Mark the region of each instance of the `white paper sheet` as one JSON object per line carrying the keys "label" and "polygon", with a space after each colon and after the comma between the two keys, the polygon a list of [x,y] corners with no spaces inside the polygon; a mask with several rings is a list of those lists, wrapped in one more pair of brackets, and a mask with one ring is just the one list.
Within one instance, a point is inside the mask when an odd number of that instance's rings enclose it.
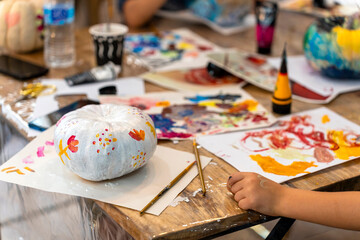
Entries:
{"label": "white paper sheet", "polygon": [[[288,74],[291,79],[300,84],[319,94],[323,96],[333,96],[327,100],[329,102],[335,98],[339,94],[347,92],[355,91],[360,89],[360,79],[332,79],[322,75],[320,72],[314,70],[308,63],[304,55],[300,56],[292,56],[287,58]],[[280,64],[281,58],[268,58],[268,62],[275,67],[278,67]]]}
{"label": "white paper sheet", "polygon": [[[140,95],[145,93],[145,87],[144,82],[141,78],[133,77],[128,78],[123,78],[112,81],[97,83],[86,84],[74,86],[70,86],[62,79],[46,79],[42,81],[42,84],[49,85],[56,85],[57,90],[54,94],[45,96],[41,96],[37,97],[34,110],[32,117],[30,121],[38,117],[43,116],[59,109],[58,103],[56,100],[56,96],[65,95],[79,94],[83,94],[87,95],[87,98],[91,100],[98,101],[99,91],[100,88],[113,85],[117,87],[117,96],[127,96]],[[29,138],[30,137],[36,136],[41,133],[37,130],[29,129],[28,134]]]}
{"label": "white paper sheet", "polygon": [[[331,142],[319,141],[313,140],[323,135],[327,140],[332,130],[337,130],[334,135],[334,142],[342,142],[343,136],[353,143],[360,139],[360,126],[355,124],[326,108],[320,108],[308,111],[280,118],[280,122],[283,120],[290,120],[292,116],[308,116],[307,124],[304,124],[300,121],[296,122],[292,122],[291,129],[287,130],[286,126],[276,126],[272,128],[266,128],[259,130],[198,137],[198,143],[209,151],[222,158],[237,169],[244,172],[256,172],[276,182],[282,182],[330,167],[360,157],[360,145],[349,147],[348,143],[339,144],[339,150],[330,150]],[[263,165],[254,160],[254,156],[260,155],[264,162]],[[280,129],[282,130],[274,134],[274,129]],[[276,146],[275,144],[285,146],[284,148]],[[290,141],[290,146],[285,144]],[[270,159],[271,157],[275,162]]]}
{"label": "white paper sheet", "polygon": [[[175,150],[166,147],[158,146],[154,155],[150,160],[148,164],[134,172],[119,178],[111,180],[99,182],[93,182],[82,179],[70,171],[67,167],[63,165],[54,148],[51,144],[53,140],[54,126],[38,136],[23,149],[0,167],[0,180],[46,191],[61,193],[89,198],[125,207],[137,210],[140,210],[148,203],[186,167],[195,160],[194,154]],[[175,185],[160,198],[147,212],[158,216],[173,200],[192,180],[198,174],[196,166],[193,166],[189,172]],[[201,156],[201,162],[204,169],[211,159],[207,157]],[[18,169],[22,175],[15,171],[7,172]]]}

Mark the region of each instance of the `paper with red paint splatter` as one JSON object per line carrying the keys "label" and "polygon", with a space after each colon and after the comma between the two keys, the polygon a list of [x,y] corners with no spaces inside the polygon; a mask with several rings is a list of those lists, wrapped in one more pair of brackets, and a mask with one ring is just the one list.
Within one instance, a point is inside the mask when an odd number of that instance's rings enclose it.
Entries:
{"label": "paper with red paint splatter", "polygon": [[193,93],[165,92],[155,93],[151,93],[140,96],[129,97],[103,96],[99,97],[101,103],[108,103],[128,105],[140,108],[150,115],[155,126],[158,139],[167,139],[180,140],[189,139],[201,135],[209,135],[255,128],[270,126],[276,122],[275,117],[264,108],[261,104],[240,88],[225,88],[221,90],[204,91],[197,94]]}
{"label": "paper with red paint splatter", "polygon": [[[153,156],[145,166],[136,171],[122,177],[107,181],[95,182],[85,180],[72,173],[61,161],[52,144],[54,136],[54,126],[41,134],[28,144],[28,145],[0,167],[0,180],[46,191],[66,194],[93,199],[137,210],[140,210],[150,201],[166,186],[184,169],[192,162],[195,161],[194,155],[190,153],[179,151],[164,147],[158,146]],[[197,168],[194,166],[179,182],[162,196],[147,212],[158,216],[173,200],[192,180],[198,173]],[[201,156],[201,162],[204,169],[211,160],[207,157]],[[38,147],[41,147],[43,157],[37,157]],[[170,160],[168,156],[172,156]]]}
{"label": "paper with red paint splatter", "polygon": [[264,176],[277,182],[282,182],[330,167],[360,157],[360,126],[350,121],[326,108],[320,108],[303,112],[280,118],[278,124],[270,128],[211,136],[202,136],[198,138],[198,143],[211,152],[220,157],[239,170],[249,172],[256,172]]}
{"label": "paper with red paint splatter", "polygon": [[134,64],[141,63],[153,71],[168,71],[187,68],[196,68],[205,67],[208,63],[207,54],[214,52],[221,51],[222,49],[213,43],[193,32],[184,28],[180,28],[169,31],[163,31],[156,34],[154,33],[127,34],[125,41],[125,51],[131,53],[131,56],[135,57]]}

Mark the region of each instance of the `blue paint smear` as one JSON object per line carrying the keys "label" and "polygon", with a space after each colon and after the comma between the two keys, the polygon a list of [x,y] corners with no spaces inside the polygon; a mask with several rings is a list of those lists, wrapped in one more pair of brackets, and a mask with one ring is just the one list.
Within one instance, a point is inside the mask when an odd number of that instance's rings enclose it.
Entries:
{"label": "blue paint smear", "polygon": [[[174,125],[175,122],[168,118],[164,118],[161,114],[152,114],[154,115],[150,115],[150,116],[154,123],[156,129],[160,130],[161,132],[162,133],[158,134],[158,137],[171,138],[188,138],[192,136],[192,134],[190,133],[178,133],[171,130]],[[176,126],[176,128],[186,128],[186,126]]]}
{"label": "blue paint smear", "polygon": [[342,79],[359,79],[360,77],[360,73],[352,70],[350,69],[339,69],[333,66],[332,66],[325,68],[321,69],[322,74],[323,74],[331,78]]}
{"label": "blue paint smear", "polygon": [[219,94],[217,95],[209,95],[207,96],[197,95],[194,97],[186,97],[185,99],[189,100],[195,103],[197,103],[208,100],[215,100],[217,99],[223,101],[229,100],[228,101],[234,102],[238,99],[241,98],[241,95],[235,94]]}
{"label": "blue paint smear", "polygon": [[[175,122],[168,118],[164,118],[161,114],[152,114],[150,116],[154,123],[155,127],[155,128],[159,129],[163,132],[171,131],[171,128],[173,128]],[[182,126],[175,126],[178,128],[185,128]]]}
{"label": "blue paint smear", "polygon": [[126,48],[132,48],[132,50],[134,53],[138,53],[142,51],[145,48],[152,48],[159,49],[161,44],[160,38],[154,35],[132,35],[134,36],[128,35],[130,36],[126,36],[125,41]]}
{"label": "blue paint smear", "polygon": [[186,109],[182,111],[177,112],[179,113],[177,114],[182,117],[185,117],[190,116],[194,114],[194,111],[190,109]]}

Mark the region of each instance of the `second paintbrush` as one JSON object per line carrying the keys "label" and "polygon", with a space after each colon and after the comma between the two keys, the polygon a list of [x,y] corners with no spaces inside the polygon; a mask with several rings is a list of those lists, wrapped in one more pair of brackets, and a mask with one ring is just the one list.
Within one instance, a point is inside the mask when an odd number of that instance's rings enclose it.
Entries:
{"label": "second paintbrush", "polygon": [[201,183],[203,195],[204,197],[206,193],[206,190],[204,180],[202,169],[200,157],[198,151],[196,140],[194,137],[193,142],[193,144],[194,152],[197,164],[197,166],[198,170]]}

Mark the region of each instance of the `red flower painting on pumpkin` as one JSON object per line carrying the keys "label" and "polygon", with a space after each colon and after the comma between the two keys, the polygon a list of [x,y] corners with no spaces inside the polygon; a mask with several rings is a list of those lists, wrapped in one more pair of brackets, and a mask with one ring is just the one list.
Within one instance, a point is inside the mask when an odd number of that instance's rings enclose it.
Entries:
{"label": "red flower painting on pumpkin", "polygon": [[78,151],[78,147],[76,146],[80,143],[79,142],[78,140],[75,140],[75,135],[72,135],[68,140],[67,142],[69,150],[74,153]]}

